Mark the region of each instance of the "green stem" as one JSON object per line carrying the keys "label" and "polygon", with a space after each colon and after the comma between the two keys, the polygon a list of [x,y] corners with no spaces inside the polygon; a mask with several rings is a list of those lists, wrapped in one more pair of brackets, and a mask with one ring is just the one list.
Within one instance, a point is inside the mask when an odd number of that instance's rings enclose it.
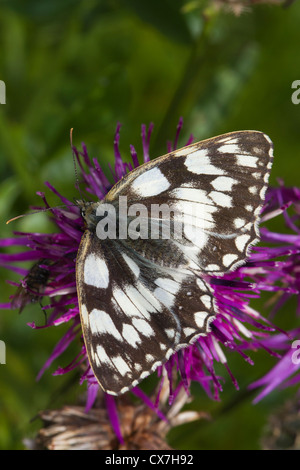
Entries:
{"label": "green stem", "polygon": [[180,111],[187,95],[192,87],[193,83],[198,79],[199,71],[203,62],[203,52],[206,50],[205,43],[208,36],[207,32],[208,28],[208,24],[206,21],[202,32],[192,46],[189,58],[183,71],[181,79],[175,92],[158,131],[153,148],[153,155],[158,154],[165,145],[167,138],[174,134],[174,128],[178,122],[180,115]]}

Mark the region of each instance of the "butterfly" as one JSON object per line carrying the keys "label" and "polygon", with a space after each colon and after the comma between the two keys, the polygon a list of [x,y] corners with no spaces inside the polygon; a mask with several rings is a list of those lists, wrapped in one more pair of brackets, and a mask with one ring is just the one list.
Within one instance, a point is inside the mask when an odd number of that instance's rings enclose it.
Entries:
{"label": "butterfly", "polygon": [[[77,201],[86,225],[78,251],[76,263],[76,280],[83,335],[90,365],[102,389],[111,396],[125,393],[167,361],[171,355],[209,333],[218,310],[208,278],[234,270],[246,261],[251,247],[259,241],[259,222],[273,159],[273,144],[268,136],[258,131],[237,131],[199,142],[169,153],[146,163],[127,174],[109,191],[104,200],[96,202]],[[104,220],[109,225],[108,213],[100,209],[113,207],[116,220],[112,226],[115,237],[99,237],[99,226],[103,227]],[[151,209],[155,207],[172,207],[173,212],[153,214]],[[147,213],[135,218],[129,208],[144,207]],[[179,221],[182,228],[181,237],[176,236],[174,228]],[[121,214],[124,199],[129,207],[127,217]],[[171,227],[169,237],[162,233],[166,226]],[[153,225],[156,231],[153,238],[150,229]]]}

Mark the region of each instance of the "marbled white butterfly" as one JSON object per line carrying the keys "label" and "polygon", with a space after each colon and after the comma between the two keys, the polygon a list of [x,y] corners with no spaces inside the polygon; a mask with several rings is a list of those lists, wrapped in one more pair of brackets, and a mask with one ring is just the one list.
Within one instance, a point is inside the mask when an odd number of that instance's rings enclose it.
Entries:
{"label": "marbled white butterfly", "polygon": [[[219,275],[235,269],[246,261],[251,246],[259,241],[258,225],[272,163],[272,142],[268,136],[258,131],[237,131],[196,143],[162,156],[133,170],[111,189],[103,201],[94,203],[78,202],[87,226],[78,251],[76,268],[77,286],[83,334],[91,367],[104,391],[113,395],[122,394],[138,384],[143,379],[168,360],[174,352],[191,344],[201,335],[207,335],[217,312],[212,290],[206,275]],[[170,215],[157,218],[150,215],[149,222],[162,229],[167,222],[173,229],[178,219],[184,220],[182,237],[175,237],[173,231],[169,237],[123,237],[117,227],[115,238],[99,239],[97,227],[107,213],[99,215],[102,203],[113,205],[116,212],[117,222],[120,222],[120,197],[126,198],[128,206],[141,203],[147,210],[154,205],[168,204],[177,210]],[[127,228],[136,222],[128,211]]]}

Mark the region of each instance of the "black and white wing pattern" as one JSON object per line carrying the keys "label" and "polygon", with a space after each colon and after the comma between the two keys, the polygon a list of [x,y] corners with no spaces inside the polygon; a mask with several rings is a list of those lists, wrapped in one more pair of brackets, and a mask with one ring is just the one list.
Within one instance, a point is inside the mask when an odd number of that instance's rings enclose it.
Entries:
{"label": "black and white wing pattern", "polygon": [[[211,288],[206,275],[220,275],[235,269],[247,259],[250,247],[259,241],[259,219],[267,187],[273,156],[273,145],[268,136],[258,131],[238,131],[203,141],[170,153],[145,164],[131,172],[112,188],[104,200],[97,203],[80,203],[87,226],[78,251],[76,268],[77,286],[83,333],[90,364],[104,392],[115,395],[128,391],[162,364],[176,351],[192,343],[201,335],[206,335],[217,312]],[[116,237],[100,239],[97,226],[104,218],[98,215],[101,204],[111,205],[115,210],[117,221]],[[124,201],[127,205],[126,218],[123,210]],[[134,210],[140,215],[134,218]]]}

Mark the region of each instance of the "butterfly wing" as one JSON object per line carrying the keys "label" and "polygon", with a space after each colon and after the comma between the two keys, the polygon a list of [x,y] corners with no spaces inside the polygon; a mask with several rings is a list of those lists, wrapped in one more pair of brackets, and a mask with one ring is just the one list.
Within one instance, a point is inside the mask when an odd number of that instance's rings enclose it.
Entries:
{"label": "butterfly wing", "polygon": [[[203,279],[203,274],[221,274],[236,267],[246,260],[251,245],[259,240],[258,224],[272,162],[272,142],[265,134],[255,131],[241,131],[224,135],[183,148],[145,164],[128,174],[109,192],[104,202],[112,204],[116,209],[118,221],[123,222],[119,204],[121,195],[127,198],[128,208],[141,203],[147,210],[147,215],[140,218],[141,224],[148,222],[146,237],[135,239],[129,236],[123,238],[100,240],[89,220],[97,220],[95,213],[87,218],[90,229],[84,233],[77,257],[77,286],[85,343],[92,368],[101,386],[107,393],[118,394],[127,391],[168,359],[173,352],[193,342],[202,334],[207,334],[216,309],[210,286]],[[172,229],[183,221],[183,230],[181,239],[172,232],[169,238],[151,238],[151,221],[156,228],[171,225]],[[174,207],[174,211],[165,213],[162,217],[154,217],[150,209],[163,204]],[[134,218],[132,214],[125,220],[129,235]]]}
{"label": "butterfly wing", "polygon": [[239,131],[213,138],[181,149],[152,161],[131,172],[105,197],[108,202],[118,204],[119,196],[126,196],[130,207],[137,203],[143,204],[153,223],[156,218],[151,216],[152,209],[165,204],[174,210],[174,216],[169,216],[167,212],[158,223],[169,227],[171,218],[171,229],[182,227],[182,238],[170,237],[147,243],[151,236],[149,223],[147,239],[138,241],[128,239],[123,242],[129,244],[144,257],[148,257],[153,262],[164,265],[169,262],[175,268],[188,267],[201,273],[220,274],[234,269],[244,262],[248,255],[250,247],[259,241],[259,231],[258,226],[260,213],[263,205],[273,158],[273,145],[269,137],[259,131]]}
{"label": "butterfly wing", "polygon": [[[202,280],[187,272],[168,270],[139,259],[130,250],[126,250],[114,240],[100,241],[94,232],[86,231],[82,239],[77,258],[77,285],[83,334],[90,363],[94,373],[103,389],[108,393],[116,395],[125,392],[136,385],[170,357],[175,351],[185,346],[201,335],[206,334],[215,313],[211,288]],[[191,294],[197,291],[197,296]]]}

